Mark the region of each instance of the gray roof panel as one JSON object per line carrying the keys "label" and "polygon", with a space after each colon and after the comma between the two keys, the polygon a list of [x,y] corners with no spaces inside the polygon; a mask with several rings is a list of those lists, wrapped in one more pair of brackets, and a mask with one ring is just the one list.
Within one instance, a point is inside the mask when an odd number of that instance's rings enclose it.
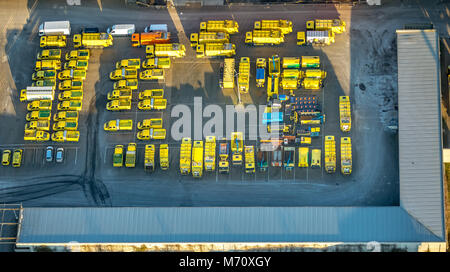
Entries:
{"label": "gray roof panel", "polygon": [[190,242],[366,242],[370,241],[395,242],[440,241],[440,239],[411,217],[400,207],[274,207],[270,208],[250,207],[174,208],[24,208],[23,219],[17,244],[48,243],[58,243],[63,244],[72,241],[83,243],[151,243]]}
{"label": "gray roof panel", "polygon": [[442,154],[440,92],[439,55],[439,41],[437,32],[433,30],[397,30],[398,80],[399,135],[399,164],[400,186],[400,202],[402,207],[413,217],[438,236],[444,237],[443,197]]}

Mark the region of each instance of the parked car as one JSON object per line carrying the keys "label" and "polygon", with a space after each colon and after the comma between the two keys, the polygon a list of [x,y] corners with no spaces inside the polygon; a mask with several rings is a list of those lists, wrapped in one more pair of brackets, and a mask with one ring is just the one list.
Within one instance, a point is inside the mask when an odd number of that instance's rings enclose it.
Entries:
{"label": "parked car", "polygon": [[48,146],[46,149],[46,153],[45,154],[47,163],[48,162],[52,162],[53,160],[53,150],[54,150],[52,146]]}
{"label": "parked car", "polygon": [[81,34],[86,33],[100,33],[99,28],[95,27],[86,27],[82,29]]}
{"label": "parked car", "polygon": [[4,150],[2,154],[2,165],[6,166],[10,164],[11,150]]}
{"label": "parked car", "polygon": [[62,147],[58,147],[60,148],[57,148],[56,155],[56,162],[58,163],[62,163],[64,159],[64,149]]}

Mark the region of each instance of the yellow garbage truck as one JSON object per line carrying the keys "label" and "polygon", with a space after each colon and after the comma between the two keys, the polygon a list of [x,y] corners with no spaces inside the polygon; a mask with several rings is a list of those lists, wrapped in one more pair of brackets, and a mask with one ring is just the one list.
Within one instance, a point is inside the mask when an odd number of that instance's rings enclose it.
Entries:
{"label": "yellow garbage truck", "polygon": [[228,34],[233,34],[238,33],[239,29],[239,26],[237,22],[233,20],[208,20],[210,21],[202,22],[200,24],[200,32],[224,32]]}
{"label": "yellow garbage truck", "polygon": [[257,30],[280,30],[283,35],[291,33],[293,31],[292,27],[293,27],[292,21],[279,19],[280,20],[267,20],[255,21],[254,24],[254,29]]}
{"label": "yellow garbage truck", "polygon": [[205,146],[204,150],[205,152],[204,156],[205,170],[210,172],[215,171],[216,149],[216,140],[215,136],[206,136],[205,141]]}
{"label": "yellow garbage truck", "polygon": [[243,136],[242,132],[232,132],[231,135],[231,145],[232,157],[232,161],[233,165],[241,165],[242,163],[243,142]]}
{"label": "yellow garbage truck", "polygon": [[191,155],[192,143],[191,138],[187,137],[186,137],[182,139],[182,141],[180,149],[180,163],[179,161],[180,171],[181,175],[186,175],[190,174],[191,168]]}
{"label": "yellow garbage truck", "polygon": [[146,146],[145,144],[144,159],[144,167],[145,171],[148,171],[153,172],[155,168],[155,146],[152,144],[147,144]]}
{"label": "yellow garbage truck", "polygon": [[255,173],[255,154],[254,147],[253,145],[249,146],[246,145],[244,148],[245,160],[245,172],[248,173]]}
{"label": "yellow garbage truck", "polygon": [[327,135],[329,136],[325,136],[324,149],[324,158],[325,170],[329,173],[334,173],[336,169],[336,153],[335,140],[334,136],[333,136]]}
{"label": "yellow garbage truck", "polygon": [[254,31],[246,32],[245,41],[246,44],[255,45],[276,45],[280,44],[284,42],[284,36],[281,32],[280,30],[252,30]]}
{"label": "yellow garbage truck", "polygon": [[248,93],[249,89],[250,73],[250,58],[248,57],[242,57],[240,61],[239,68],[238,82],[239,90],[242,93]]}
{"label": "yellow garbage truck", "polygon": [[74,48],[78,48],[82,47],[89,48],[101,48],[108,47],[113,45],[113,39],[112,35],[105,33],[84,33],[82,34],[75,34],[73,37]]}
{"label": "yellow garbage truck", "polygon": [[231,57],[235,55],[236,54],[235,50],[236,48],[235,44],[229,43],[209,43],[205,44],[201,44],[197,45],[196,50],[196,58],[213,57]]}
{"label": "yellow garbage truck", "polygon": [[167,170],[169,167],[169,149],[168,144],[161,144],[159,150],[160,166],[162,170]]}
{"label": "yellow garbage truck", "polygon": [[190,36],[191,47],[195,47],[199,44],[212,43],[228,43],[229,41],[229,34],[228,34],[224,32],[202,32],[198,33],[192,33]]}
{"label": "yellow garbage truck", "polygon": [[176,43],[173,43],[169,44],[163,44],[147,45],[146,48],[146,58],[163,57],[168,57],[181,58],[185,56],[186,52],[185,46],[182,44]]}
{"label": "yellow garbage truck", "polygon": [[339,102],[340,122],[340,127],[341,131],[345,132],[349,132],[351,129],[351,114],[350,101],[349,96],[340,96],[339,98]]}
{"label": "yellow garbage truck", "polygon": [[203,141],[194,141],[192,151],[192,173],[193,177],[198,178],[202,177],[203,171]]}
{"label": "yellow garbage truck", "polygon": [[340,147],[341,155],[341,170],[342,174],[347,175],[351,174],[352,170],[352,149],[351,138],[349,137],[341,137],[341,143]]}
{"label": "yellow garbage truck", "polygon": [[234,88],[234,83],[235,63],[235,59],[233,58],[226,58],[225,57],[224,62],[223,81],[222,86],[223,84],[223,88]]}

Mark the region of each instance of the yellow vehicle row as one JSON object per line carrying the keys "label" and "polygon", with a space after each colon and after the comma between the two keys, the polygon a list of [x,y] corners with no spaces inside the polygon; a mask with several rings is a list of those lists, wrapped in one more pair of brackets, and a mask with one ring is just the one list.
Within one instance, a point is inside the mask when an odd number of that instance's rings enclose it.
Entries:
{"label": "yellow vehicle row", "polygon": [[[124,145],[116,145],[114,149],[113,158],[113,167],[123,167],[125,163],[125,167],[131,168],[136,166],[137,151],[137,147],[136,143],[129,143],[125,151]],[[144,151],[144,169],[151,172],[155,170],[155,158],[156,150],[155,145],[151,144],[146,144]],[[161,169],[165,170],[169,169],[170,162],[169,157],[169,146],[166,144],[159,144],[159,164]]]}

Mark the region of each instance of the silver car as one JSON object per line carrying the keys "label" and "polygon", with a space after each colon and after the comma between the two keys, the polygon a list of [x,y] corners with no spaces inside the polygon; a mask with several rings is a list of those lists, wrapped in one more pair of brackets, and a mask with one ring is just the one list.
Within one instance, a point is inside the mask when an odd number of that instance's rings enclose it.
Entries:
{"label": "silver car", "polygon": [[57,148],[56,155],[56,162],[58,163],[62,163],[64,159],[64,149],[62,147],[58,147],[60,148]]}

